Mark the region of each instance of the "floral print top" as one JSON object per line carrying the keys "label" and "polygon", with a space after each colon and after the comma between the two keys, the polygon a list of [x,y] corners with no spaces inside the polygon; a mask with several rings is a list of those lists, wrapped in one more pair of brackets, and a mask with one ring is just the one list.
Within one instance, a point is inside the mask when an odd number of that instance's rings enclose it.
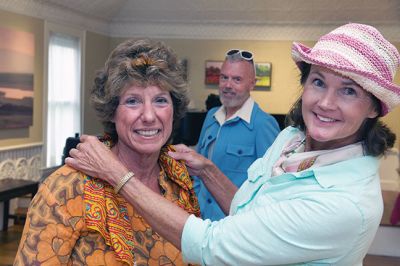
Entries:
{"label": "floral print top", "polygon": [[[117,246],[110,245],[98,230],[93,230],[85,221],[86,207],[84,198],[85,180],[89,178],[79,171],[63,165],[43,182],[31,203],[14,265],[111,265],[185,265],[182,260],[181,252],[155,232],[140,215],[135,212],[134,208],[121,197],[118,197],[126,210],[131,227],[125,230],[133,232],[133,261],[126,262],[118,258],[114,249],[118,249]],[[162,189],[163,196],[179,205],[181,189],[177,183],[173,182],[165,174],[160,176],[159,182]],[[199,215],[197,200],[191,199],[193,213]]]}

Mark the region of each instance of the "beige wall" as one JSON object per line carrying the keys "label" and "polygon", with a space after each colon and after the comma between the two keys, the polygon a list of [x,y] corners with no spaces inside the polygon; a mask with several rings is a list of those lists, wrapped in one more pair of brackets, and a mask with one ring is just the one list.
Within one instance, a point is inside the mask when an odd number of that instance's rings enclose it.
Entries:
{"label": "beige wall", "polygon": [[3,27],[21,31],[29,32],[34,34],[35,42],[34,73],[34,92],[33,115],[33,124],[30,128],[16,129],[0,129],[0,147],[38,142],[42,142],[42,117],[43,69],[44,21],[42,20],[20,15],[18,15],[0,10],[0,27]]}
{"label": "beige wall", "polygon": [[110,38],[106,36],[97,34],[95,33],[87,32],[86,39],[86,52],[85,63],[84,100],[83,129],[83,133],[88,134],[94,134],[96,135],[103,132],[102,125],[98,122],[95,114],[92,107],[90,106],[89,99],[90,91],[92,87],[96,72],[98,70],[103,66],[107,58],[109,53],[112,49],[110,46]]}
{"label": "beige wall", "polygon": [[[398,107],[391,111],[388,115],[383,118],[383,121],[393,130],[397,137],[396,143],[395,145],[399,150],[400,148],[400,106],[398,106]],[[398,71],[395,77],[395,82],[396,84],[400,84],[400,71]],[[400,43],[394,43],[397,49],[400,51]]]}
{"label": "beige wall", "polygon": [[172,46],[176,50],[180,57],[188,59],[189,77],[191,90],[190,91],[193,102],[193,107],[204,110],[206,97],[211,93],[219,94],[216,87],[207,86],[204,84],[205,76],[205,60],[223,60],[227,49],[234,48],[246,49],[254,52],[256,62],[272,62],[272,68],[271,91],[253,91],[252,95],[264,110],[271,113],[286,113],[298,95],[297,76],[297,70],[294,63],[290,59],[290,48],[291,42],[279,41],[270,42],[262,41],[226,41],[204,40],[165,40],[165,42]]}

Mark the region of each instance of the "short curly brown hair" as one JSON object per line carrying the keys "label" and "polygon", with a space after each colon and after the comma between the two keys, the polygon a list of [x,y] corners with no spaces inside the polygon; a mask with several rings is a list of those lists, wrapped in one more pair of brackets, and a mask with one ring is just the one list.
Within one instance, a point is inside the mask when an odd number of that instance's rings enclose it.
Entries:
{"label": "short curly brown hair", "polygon": [[144,40],[127,40],[118,45],[111,53],[105,64],[104,68],[97,72],[91,92],[91,102],[98,116],[104,127],[105,133],[109,135],[114,141],[118,141],[118,135],[116,131],[115,125],[112,121],[119,103],[119,98],[124,88],[129,85],[134,85],[143,87],[152,86],[157,86],[163,90],[169,91],[173,102],[174,115],[173,116],[173,132],[177,129],[180,120],[186,112],[189,101],[187,90],[187,83],[184,78],[182,68],[178,61],[177,57],[173,50],[161,42],[157,42],[146,39]]}

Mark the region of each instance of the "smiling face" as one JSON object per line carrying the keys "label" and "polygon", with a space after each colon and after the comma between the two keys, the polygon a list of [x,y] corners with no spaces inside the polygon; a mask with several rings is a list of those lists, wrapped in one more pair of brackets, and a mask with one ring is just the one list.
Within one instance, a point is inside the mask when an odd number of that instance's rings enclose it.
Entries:
{"label": "smiling face", "polygon": [[115,125],[118,136],[118,144],[120,148],[128,148],[140,154],[150,154],[159,153],[161,148],[168,140],[172,132],[173,116],[173,103],[169,92],[161,90],[158,86],[139,87],[134,85],[126,88],[122,93],[120,97],[120,105],[117,107],[113,121]]}
{"label": "smiling face", "polygon": [[227,114],[231,115],[241,108],[241,107],[250,95],[250,91],[254,88],[255,83],[255,79],[254,66],[249,62],[243,60],[241,61],[232,61],[226,60],[223,64],[221,68],[219,83],[219,90],[220,100],[227,110]]}
{"label": "smiling face", "polygon": [[359,141],[358,131],[366,118],[373,118],[378,115],[373,106],[373,103],[370,95],[352,80],[344,77],[328,69],[312,64],[310,72],[304,85],[304,91],[302,97],[302,113],[308,136],[306,147],[307,150],[318,150],[339,148]]}

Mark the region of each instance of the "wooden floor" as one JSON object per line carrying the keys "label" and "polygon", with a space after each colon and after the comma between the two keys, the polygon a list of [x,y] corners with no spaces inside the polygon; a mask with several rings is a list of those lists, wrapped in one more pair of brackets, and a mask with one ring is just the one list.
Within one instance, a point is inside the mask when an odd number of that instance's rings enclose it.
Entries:
{"label": "wooden floor", "polygon": [[8,265],[13,265],[14,258],[17,250],[23,227],[22,225],[20,225],[10,226],[7,232],[4,232],[0,231],[0,264],[1,266]]}
{"label": "wooden floor", "polygon": [[[14,259],[18,246],[21,235],[22,229],[22,225],[15,225],[11,226],[7,232],[0,232],[0,266],[8,266],[13,264]],[[400,257],[391,257],[379,256],[367,255],[364,261],[363,266],[400,266]]]}

